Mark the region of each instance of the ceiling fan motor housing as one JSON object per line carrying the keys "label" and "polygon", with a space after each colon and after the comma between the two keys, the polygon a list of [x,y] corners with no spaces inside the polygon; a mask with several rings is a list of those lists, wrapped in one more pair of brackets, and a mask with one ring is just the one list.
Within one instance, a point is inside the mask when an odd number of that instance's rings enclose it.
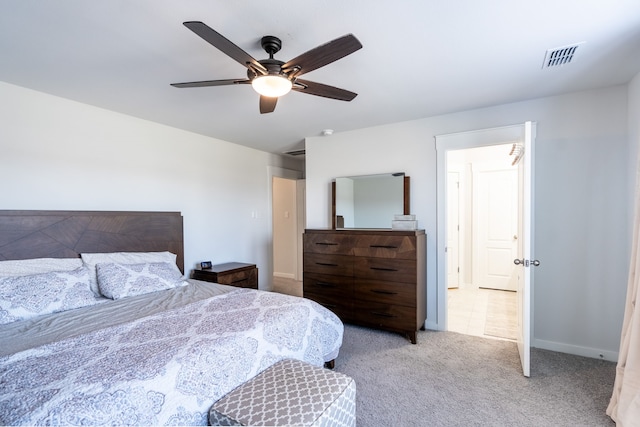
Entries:
{"label": "ceiling fan motor housing", "polygon": [[[268,75],[276,75],[288,78],[288,75],[282,71],[282,66],[284,62],[273,58],[274,54],[281,50],[282,44],[281,40],[275,36],[264,36],[261,40],[261,46],[266,51],[270,58],[256,61],[266,68]],[[250,80],[254,79],[258,74],[250,67],[248,66],[247,75]]]}
{"label": "ceiling fan motor housing", "polygon": [[[264,66],[267,70],[267,75],[275,75],[282,76],[288,78],[287,74],[282,72],[282,66],[285,62],[274,59],[266,59],[262,60],[257,61]],[[248,68],[247,73],[248,78],[252,79],[258,76],[258,74],[252,68]]]}

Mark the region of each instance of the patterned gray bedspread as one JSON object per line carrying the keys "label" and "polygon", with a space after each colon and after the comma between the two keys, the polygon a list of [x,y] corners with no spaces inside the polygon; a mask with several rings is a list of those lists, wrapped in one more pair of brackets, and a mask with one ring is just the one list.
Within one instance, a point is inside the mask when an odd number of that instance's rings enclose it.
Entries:
{"label": "patterned gray bedspread", "polygon": [[116,326],[0,357],[0,425],[207,425],[207,411],[215,401],[234,388],[283,358],[294,358],[319,366],[337,356],[343,338],[343,325],[334,314],[312,301],[280,294],[246,289],[239,290]]}

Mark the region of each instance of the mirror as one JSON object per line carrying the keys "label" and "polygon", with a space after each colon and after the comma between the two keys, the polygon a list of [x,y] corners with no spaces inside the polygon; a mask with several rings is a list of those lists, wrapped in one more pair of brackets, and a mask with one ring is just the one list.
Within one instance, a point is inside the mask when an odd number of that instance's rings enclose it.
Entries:
{"label": "mirror", "polygon": [[341,177],[336,179],[332,186],[332,228],[390,228],[395,214],[410,214],[409,191],[409,178],[402,173]]}

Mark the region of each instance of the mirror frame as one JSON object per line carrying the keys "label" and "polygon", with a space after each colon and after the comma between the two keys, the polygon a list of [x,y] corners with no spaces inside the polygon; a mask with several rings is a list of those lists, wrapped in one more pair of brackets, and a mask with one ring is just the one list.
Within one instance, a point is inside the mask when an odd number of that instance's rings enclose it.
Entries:
{"label": "mirror frame", "polygon": [[[403,211],[403,215],[410,215],[410,176],[404,176],[404,192],[403,196],[404,202]],[[331,184],[332,192],[331,201],[332,205],[331,218],[331,229],[337,229],[336,226],[336,184],[335,180]]]}

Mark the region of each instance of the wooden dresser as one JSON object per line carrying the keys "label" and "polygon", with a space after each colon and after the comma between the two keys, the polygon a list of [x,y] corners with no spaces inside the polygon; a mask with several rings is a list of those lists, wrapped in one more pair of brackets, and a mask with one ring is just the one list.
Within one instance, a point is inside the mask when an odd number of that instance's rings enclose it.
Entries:
{"label": "wooden dresser", "polygon": [[397,230],[374,230],[354,229],[350,230],[316,229],[306,229],[303,238],[303,285],[304,297],[314,300],[336,313],[344,322],[393,331],[407,334],[412,343],[416,344],[416,331],[423,328],[426,318],[426,238],[424,230],[401,231]]}

